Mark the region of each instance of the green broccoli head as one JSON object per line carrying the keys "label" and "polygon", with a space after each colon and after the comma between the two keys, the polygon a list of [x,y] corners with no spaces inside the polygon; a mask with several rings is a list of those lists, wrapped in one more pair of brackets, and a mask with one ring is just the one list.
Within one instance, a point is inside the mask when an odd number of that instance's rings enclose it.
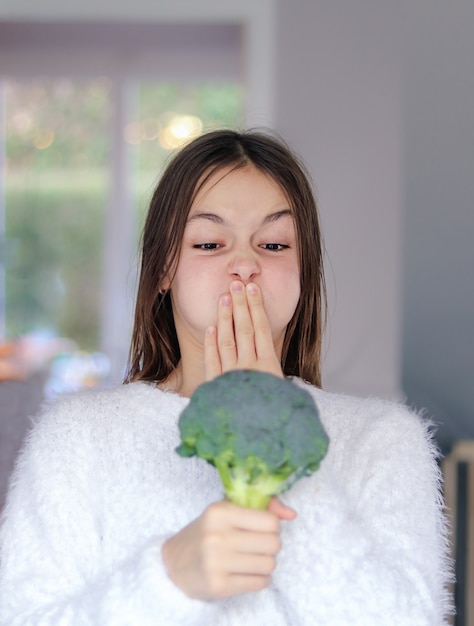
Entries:
{"label": "green broccoli head", "polygon": [[328,448],[328,438],[319,419],[318,410],[310,394],[292,382],[267,373],[251,370],[233,370],[199,386],[193,394],[188,405],[181,414],[179,420],[181,444],[176,451],[183,457],[198,456],[215,466],[219,472],[227,499],[243,506],[261,509],[266,508],[271,497],[285,491],[300,478],[317,470]]}

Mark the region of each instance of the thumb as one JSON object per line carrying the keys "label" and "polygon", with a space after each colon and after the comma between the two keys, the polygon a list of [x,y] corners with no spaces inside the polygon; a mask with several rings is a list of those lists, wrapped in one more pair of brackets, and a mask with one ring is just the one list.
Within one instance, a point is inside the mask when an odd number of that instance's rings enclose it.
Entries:
{"label": "thumb", "polygon": [[289,521],[295,519],[297,516],[297,512],[293,509],[285,505],[280,499],[276,497],[272,497],[267,508],[271,512],[277,516],[281,520],[285,520]]}

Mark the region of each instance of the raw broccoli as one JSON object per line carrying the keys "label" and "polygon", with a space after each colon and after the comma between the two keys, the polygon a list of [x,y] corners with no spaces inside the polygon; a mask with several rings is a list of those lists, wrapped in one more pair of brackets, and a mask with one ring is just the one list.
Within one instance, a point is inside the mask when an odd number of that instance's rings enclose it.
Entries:
{"label": "raw broccoli", "polygon": [[328,438],[319,419],[318,410],[310,394],[292,382],[267,373],[251,370],[233,370],[199,386],[190,398],[190,402],[180,415],[179,422],[181,444],[176,450],[182,457],[199,456],[217,468],[227,497],[231,501],[240,505],[258,509],[265,509],[271,497],[285,491],[300,478],[317,470],[328,448]]}

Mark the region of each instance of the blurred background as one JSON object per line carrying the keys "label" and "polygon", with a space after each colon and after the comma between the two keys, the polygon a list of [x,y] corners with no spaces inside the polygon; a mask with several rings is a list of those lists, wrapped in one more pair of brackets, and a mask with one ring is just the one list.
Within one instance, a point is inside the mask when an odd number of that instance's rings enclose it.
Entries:
{"label": "blurred background", "polygon": [[472,399],[474,383],[474,70],[474,3],[470,0],[358,0],[258,0],[200,0],[139,0],[123,6],[109,0],[58,1],[1,0],[0,15],[0,374],[7,382],[0,384],[0,415],[6,416],[26,381],[31,392],[33,379],[47,398],[74,388],[115,384],[123,377],[128,347],[140,227],[154,185],[167,158],[187,139],[213,127],[262,127],[277,130],[303,158],[315,183],[325,238],[329,309],[324,365],[324,386],[333,391],[400,399],[433,419],[442,451],[448,455],[460,440],[474,438]]}

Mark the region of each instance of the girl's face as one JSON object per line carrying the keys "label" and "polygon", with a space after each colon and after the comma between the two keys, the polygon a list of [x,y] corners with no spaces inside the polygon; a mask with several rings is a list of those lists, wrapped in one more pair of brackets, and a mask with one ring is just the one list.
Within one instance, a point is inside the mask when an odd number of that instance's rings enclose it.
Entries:
{"label": "girl's face", "polygon": [[217,172],[203,185],[191,207],[184,233],[176,271],[170,286],[175,324],[182,353],[189,347],[202,347],[206,327],[216,325],[219,298],[229,291],[230,282],[240,280],[245,284],[253,281],[261,289],[276,351],[280,357],[286,327],[294,314],[300,295],[299,265],[295,224],[285,194],[275,181],[254,167],[247,166],[233,171],[229,168]]}

